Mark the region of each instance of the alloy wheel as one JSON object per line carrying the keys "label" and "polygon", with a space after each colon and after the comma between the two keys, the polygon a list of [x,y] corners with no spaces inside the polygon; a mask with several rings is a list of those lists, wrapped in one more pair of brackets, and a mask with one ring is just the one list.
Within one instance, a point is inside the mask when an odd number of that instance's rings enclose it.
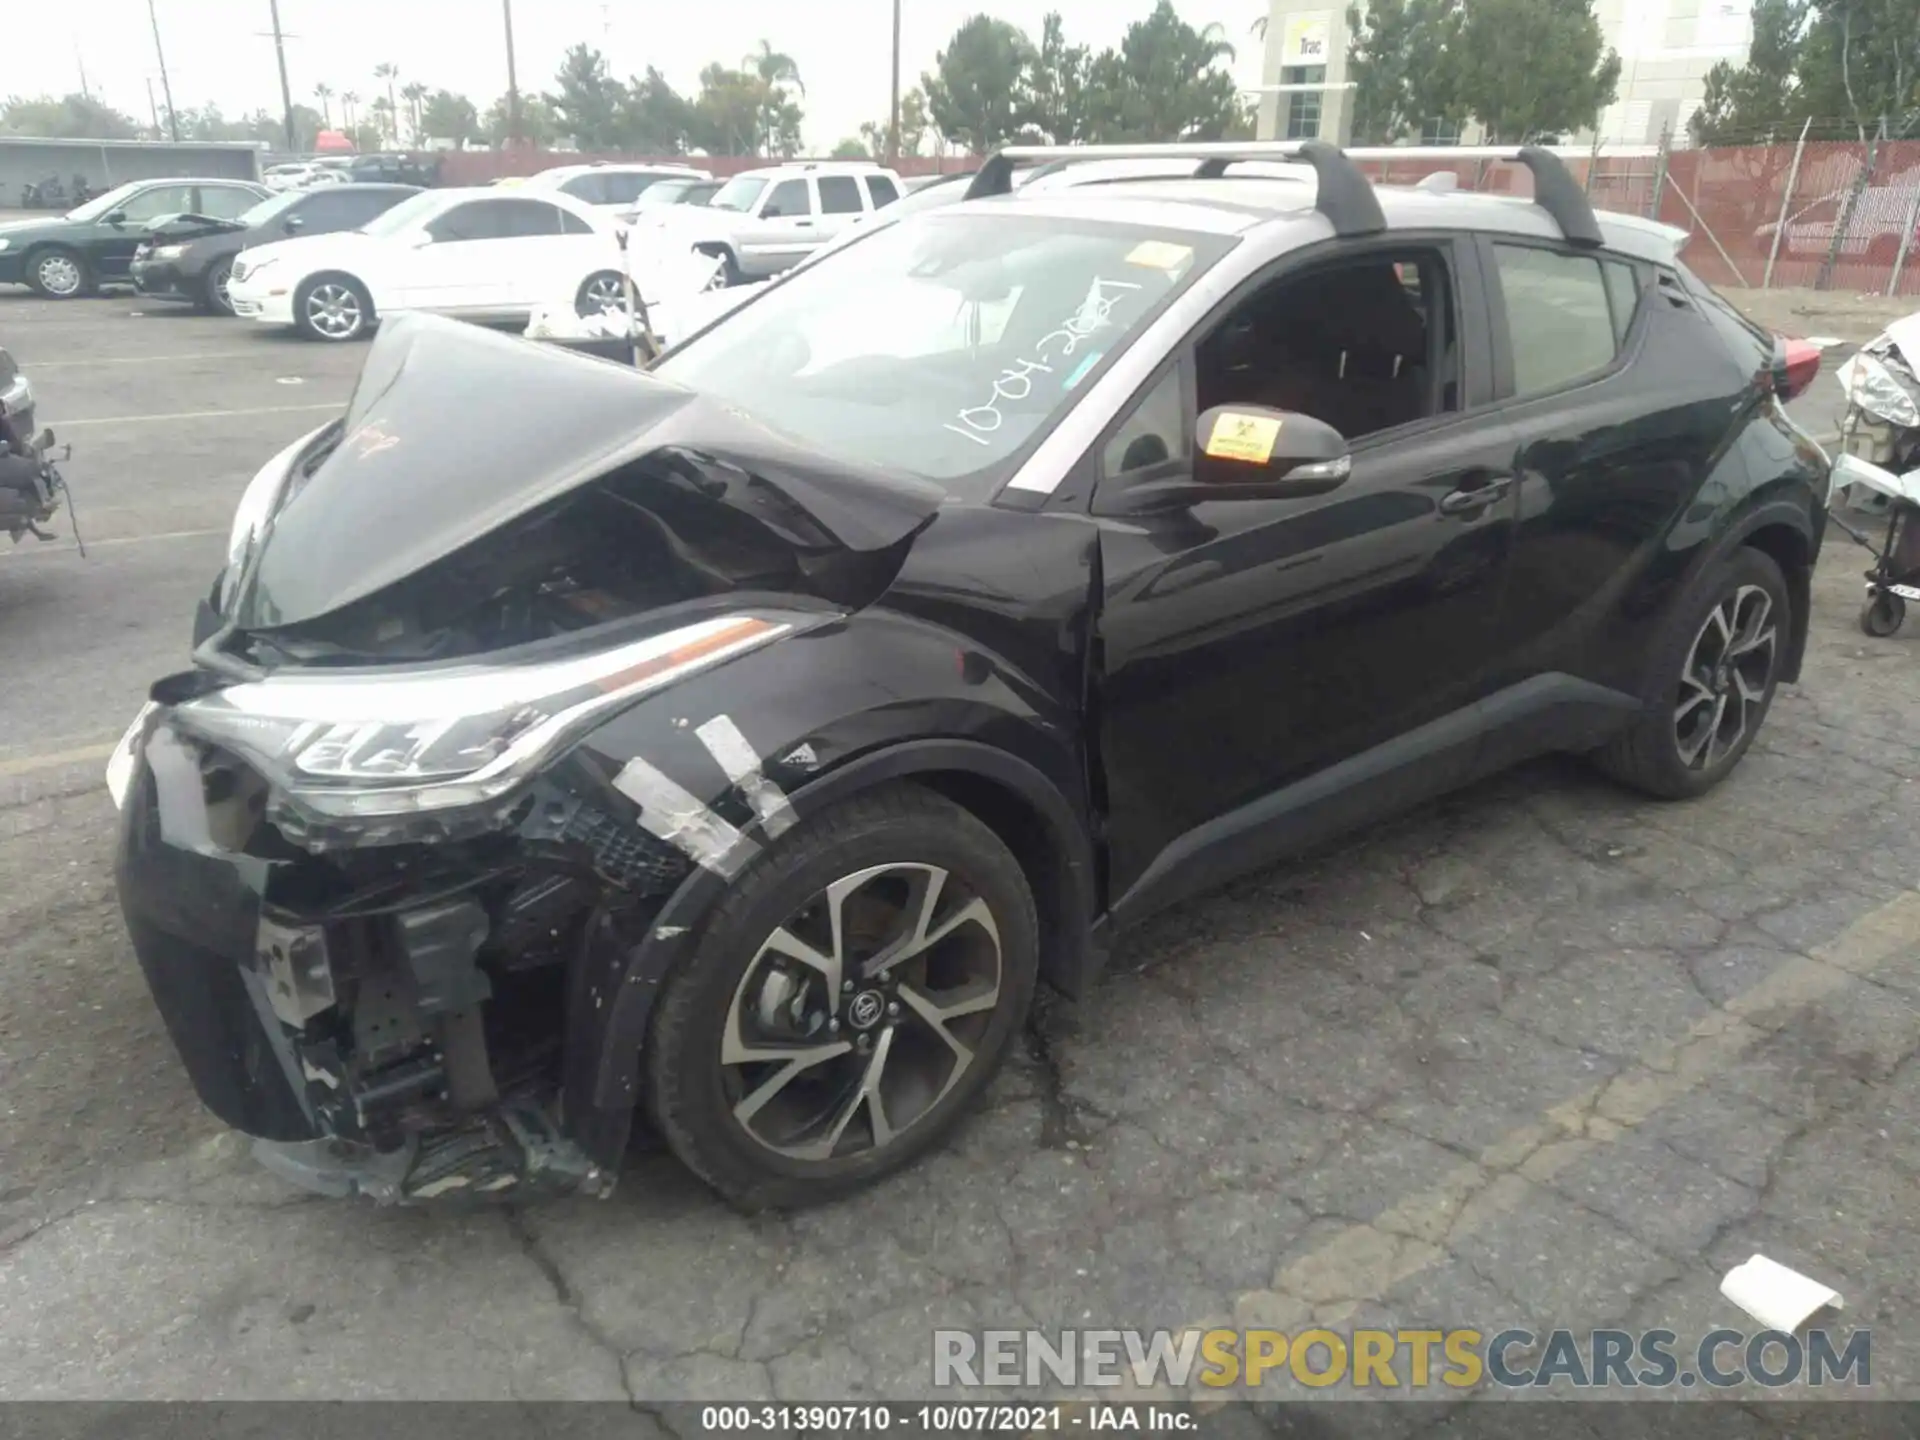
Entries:
{"label": "alloy wheel", "polygon": [[582,313],[588,315],[609,309],[622,309],[625,304],[625,292],[623,279],[608,275],[601,275],[590,279],[582,289]]}
{"label": "alloy wheel", "polygon": [[988,904],[959,877],[937,866],[906,862],[865,868],[827,885],[765,939],[735,989],[719,1047],[725,1095],[736,1122],[754,1142],[790,1159],[819,1162],[870,1152],[893,1143],[927,1117],[970,1069],[1002,996],[1003,964],[1000,932]]}
{"label": "alloy wheel", "polygon": [[231,266],[222,265],[217,268],[214,275],[214,288],[217,305],[224,311],[230,314],[233,308],[230,296]]}
{"label": "alloy wheel", "polygon": [[63,298],[76,294],[82,287],[82,272],[79,264],[73,257],[63,254],[54,254],[43,257],[38,263],[35,272],[41,288],[50,295]]}
{"label": "alloy wheel", "polygon": [[1681,763],[1690,770],[1710,771],[1738,747],[1758,720],[1771,694],[1778,639],[1771,596],[1758,585],[1740,585],[1707,615],[1689,652],[1674,713],[1675,736]]}
{"label": "alloy wheel", "polygon": [[342,340],[352,338],[364,323],[364,314],[358,297],[350,287],[334,282],[326,282],[314,287],[307,297],[305,308],[307,317],[313,328],[328,339]]}

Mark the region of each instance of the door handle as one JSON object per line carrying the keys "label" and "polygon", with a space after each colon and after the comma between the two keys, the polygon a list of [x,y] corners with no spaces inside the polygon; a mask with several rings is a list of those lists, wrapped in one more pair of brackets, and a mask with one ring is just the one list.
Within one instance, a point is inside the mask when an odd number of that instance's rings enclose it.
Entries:
{"label": "door handle", "polygon": [[1444,496],[1439,503],[1440,513],[1450,516],[1463,516],[1477,513],[1506,496],[1512,487],[1513,481],[1511,476],[1496,476],[1488,478],[1477,484],[1459,488]]}

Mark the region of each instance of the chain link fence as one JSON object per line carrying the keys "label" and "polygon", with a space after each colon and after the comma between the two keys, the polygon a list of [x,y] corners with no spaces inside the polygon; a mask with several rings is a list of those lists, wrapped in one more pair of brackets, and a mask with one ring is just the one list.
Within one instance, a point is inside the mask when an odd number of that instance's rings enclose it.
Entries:
{"label": "chain link fence", "polygon": [[[1815,289],[1847,293],[1920,297],[1920,140],[1872,140],[1865,144],[1803,138],[1685,150],[1668,145],[1559,150],[1598,208],[1652,217],[1689,232],[1682,258],[1715,286]],[[1353,152],[1377,181],[1404,184],[1450,170],[1463,190],[1528,195],[1532,184],[1523,167],[1500,161],[1450,160],[1430,148],[1398,156],[1382,149]]]}

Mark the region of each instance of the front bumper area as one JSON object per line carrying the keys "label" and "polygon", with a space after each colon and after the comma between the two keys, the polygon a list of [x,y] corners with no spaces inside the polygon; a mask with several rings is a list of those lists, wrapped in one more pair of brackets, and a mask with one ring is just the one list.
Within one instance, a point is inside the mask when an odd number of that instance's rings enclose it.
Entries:
{"label": "front bumper area", "polygon": [[177,262],[169,261],[158,262],[136,257],[130,264],[129,275],[135,290],[142,295],[155,298],[187,299],[194,296],[194,282],[184,275]]}
{"label": "front bumper area", "polygon": [[270,269],[249,273],[245,279],[230,278],[228,293],[235,315],[269,324],[292,326],[294,322],[292,290],[274,283],[276,272]]}
{"label": "front bumper area", "polygon": [[[256,1139],[259,1159],[284,1177],[325,1194],[364,1194],[382,1203],[611,1191],[627,1132],[583,1104],[571,1108],[591,1123],[564,1126],[569,1002],[577,971],[606,961],[621,932],[607,918],[602,886],[567,869],[594,871],[590,825],[538,806],[550,833],[550,866],[526,859],[518,836],[496,836],[470,847],[392,847],[362,854],[308,855],[258,818],[259,782],[246,768],[176,727],[163,704],[148,711],[129,739],[117,867],[122,913],[151,993],[198,1095],[224,1123]],[[657,883],[671,884],[677,872],[663,865]]]}

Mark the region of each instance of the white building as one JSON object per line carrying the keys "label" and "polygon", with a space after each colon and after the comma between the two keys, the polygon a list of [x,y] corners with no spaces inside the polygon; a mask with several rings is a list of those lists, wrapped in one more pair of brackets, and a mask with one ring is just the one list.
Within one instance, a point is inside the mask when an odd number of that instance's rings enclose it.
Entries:
{"label": "white building", "polygon": [[[1596,14],[1606,43],[1621,55],[1622,69],[1616,102],[1601,116],[1598,139],[1615,144],[1655,143],[1670,128],[1677,143],[1686,144],[1686,123],[1703,98],[1705,75],[1720,59],[1743,64],[1751,43],[1750,0],[1596,0]],[[1337,87],[1349,80],[1347,56],[1351,40],[1344,4],[1329,5],[1328,0],[1271,0],[1262,75],[1264,86],[1321,85]],[[1259,99],[1259,134],[1262,139],[1324,138],[1343,144],[1350,142],[1350,91],[1333,89],[1262,94]],[[1421,138],[1428,144],[1475,139],[1429,127]],[[1576,144],[1595,138],[1590,134],[1565,139]]]}

